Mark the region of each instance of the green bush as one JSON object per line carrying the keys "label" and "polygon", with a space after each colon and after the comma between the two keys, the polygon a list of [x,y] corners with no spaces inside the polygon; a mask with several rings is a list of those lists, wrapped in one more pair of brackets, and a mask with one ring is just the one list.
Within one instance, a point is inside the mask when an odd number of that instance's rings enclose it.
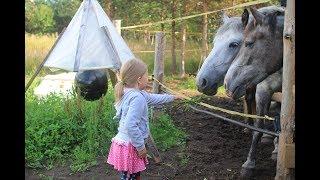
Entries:
{"label": "green bush", "polygon": [[[90,102],[81,100],[81,109],[77,104],[77,99],[74,97],[70,99],[63,98],[57,94],[52,94],[45,98],[38,99],[33,95],[31,88],[26,95],[25,128],[25,154],[26,163],[30,167],[37,168],[41,168],[45,167],[49,170],[55,163],[64,164],[66,159],[72,159],[72,168],[81,162],[83,164],[92,163],[92,158],[101,155],[105,155],[110,144],[111,138],[115,135],[117,128],[117,124],[112,118],[115,113],[113,105],[113,91],[110,86],[108,92],[104,98],[104,102],[101,113],[97,113],[99,101]],[[80,168],[76,168],[76,170],[86,170]]]}
{"label": "green bush", "polygon": [[[52,94],[44,98],[39,99],[32,94],[34,87],[39,83],[37,79],[27,92],[25,98],[25,155],[26,165],[32,168],[42,168],[51,169],[53,166],[69,164],[72,171],[82,171],[86,170],[90,167],[97,164],[96,158],[99,156],[106,156],[111,142],[111,138],[116,136],[118,123],[112,118],[115,114],[115,110],[113,105],[114,99],[112,86],[109,86],[107,94],[104,98],[103,106],[101,112],[97,113],[100,101],[89,102],[82,99],[78,100],[74,94],[68,99],[64,98],[58,94]],[[173,124],[169,115],[163,114],[155,121],[150,126],[155,140],[160,149],[165,150],[175,145],[180,145],[184,143],[185,133],[181,130],[176,128]]]}
{"label": "green bush", "polygon": [[25,15],[25,28],[26,32],[35,33],[42,33],[40,34],[56,32],[55,31],[55,22],[53,18],[54,17],[54,13],[51,7],[43,3],[36,4],[34,3],[28,2],[27,4],[26,2]]}
{"label": "green bush", "polygon": [[81,0],[55,0],[57,1],[52,1],[50,5],[52,8],[54,12],[54,20],[56,23],[56,32],[61,32],[63,28],[68,26],[69,23],[73,17],[80,6]]}

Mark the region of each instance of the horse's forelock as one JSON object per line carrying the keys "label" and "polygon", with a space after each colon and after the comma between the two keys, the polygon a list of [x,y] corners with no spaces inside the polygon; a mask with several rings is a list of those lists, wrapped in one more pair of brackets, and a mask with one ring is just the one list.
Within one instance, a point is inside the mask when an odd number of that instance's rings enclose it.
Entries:
{"label": "horse's forelock", "polygon": [[277,22],[277,17],[280,16],[284,16],[284,12],[278,11],[275,12],[267,15],[267,21],[268,25],[270,28],[271,33],[274,34],[276,31],[278,26],[276,25],[278,25]]}
{"label": "horse's forelock", "polygon": [[240,32],[242,31],[242,26],[241,19],[238,17],[231,17],[229,21],[221,26],[218,31],[216,35],[217,36],[224,34],[226,31],[231,30],[237,31]]}

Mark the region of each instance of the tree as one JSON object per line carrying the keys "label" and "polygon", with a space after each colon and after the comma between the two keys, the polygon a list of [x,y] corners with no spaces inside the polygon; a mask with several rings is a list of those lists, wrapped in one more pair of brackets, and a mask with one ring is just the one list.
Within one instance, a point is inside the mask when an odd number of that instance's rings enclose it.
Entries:
{"label": "tree", "polygon": [[54,19],[56,23],[55,31],[59,33],[63,30],[64,27],[68,27],[67,26],[70,22],[72,18],[75,14],[78,9],[79,8],[82,1],[80,0],[53,0],[49,1],[49,3],[52,8],[54,12]]}
{"label": "tree", "polygon": [[26,1],[26,6],[25,11],[26,9],[25,16],[25,28],[26,32],[33,33],[51,33],[55,31],[55,22],[53,18],[54,14],[52,8],[48,5],[40,1],[35,2],[35,3],[28,1],[27,3]]}
{"label": "tree", "polygon": [[[175,32],[176,22],[174,21],[172,21],[172,27],[171,31],[172,35],[172,50],[171,48],[172,56],[172,73],[175,74],[176,74],[177,65],[176,64],[176,37]],[[177,5],[176,0],[173,0],[172,3],[172,19],[176,18]]]}
{"label": "tree", "polygon": [[[208,41],[207,43],[208,39],[208,16],[207,14],[203,16],[202,31],[202,60],[204,60],[208,54]],[[203,9],[203,13],[207,12],[208,10],[208,2],[205,0],[202,3]]]}
{"label": "tree", "polygon": [[[186,39],[186,22],[187,21],[183,20],[181,26],[181,33],[182,37],[181,40],[181,52],[180,69],[179,67],[180,71],[180,76],[182,79],[185,75],[185,55]],[[187,2],[188,4],[187,0],[184,0],[182,3],[182,10],[181,14],[182,16],[186,16],[187,8]]]}
{"label": "tree", "polygon": [[98,0],[99,3],[102,7],[108,16],[111,20],[115,20],[114,19],[115,6],[114,5],[116,0]]}

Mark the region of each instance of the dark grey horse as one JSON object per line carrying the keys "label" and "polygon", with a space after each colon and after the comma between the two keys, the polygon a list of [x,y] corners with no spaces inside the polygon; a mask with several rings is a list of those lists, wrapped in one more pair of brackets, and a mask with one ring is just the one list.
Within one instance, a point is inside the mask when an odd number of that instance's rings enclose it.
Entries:
{"label": "dark grey horse", "polygon": [[[244,38],[243,43],[234,61],[228,70],[224,82],[227,94],[234,99],[236,99],[244,95],[247,88],[257,87],[256,88],[257,115],[263,116],[263,115],[268,114],[272,95],[274,92],[281,91],[282,79],[282,67],[283,45],[282,39],[284,20],[284,11],[278,11],[274,13],[266,14],[266,15],[259,12],[253,8],[249,8],[255,20],[249,22],[246,27],[244,33]],[[247,175],[247,173],[251,173],[255,167],[256,149],[258,142],[262,135],[262,133],[254,132],[251,147],[246,161],[242,166],[243,168],[242,175]],[[255,126],[263,128],[263,121],[258,118],[255,122]],[[241,21],[248,22],[249,16],[244,14]]]}
{"label": "dark grey horse", "polygon": [[[244,28],[247,23],[252,20],[252,15],[248,19],[242,18],[246,21],[241,21],[241,17],[228,17],[224,12],[223,17],[223,24],[219,28],[214,38],[213,43],[213,48],[208,56],[205,60],[196,76],[196,84],[199,92],[201,92],[207,95],[215,95],[219,86],[223,84],[223,81],[227,71],[238,53],[243,41],[243,36]],[[258,11],[264,14],[269,14],[278,11],[282,11],[283,9],[279,7],[275,6],[269,6],[258,9]]]}
{"label": "dark grey horse", "polygon": [[[228,69],[234,60],[239,51],[241,45],[243,41],[243,34],[244,28],[247,23],[253,19],[251,15],[249,19],[238,17],[228,17],[224,12],[223,17],[223,23],[217,32],[214,38],[213,43],[213,48],[201,67],[201,68],[197,74],[196,80],[196,84],[199,92],[201,92],[207,95],[215,95],[219,86],[223,84],[223,81]],[[255,98],[255,87],[246,89],[245,98],[244,104],[245,112],[251,114],[255,114],[256,109]],[[258,9],[258,11],[264,14],[267,14],[283,10],[282,8],[275,6],[269,6]],[[243,16],[249,15],[249,14],[246,10]]]}
{"label": "dark grey horse", "polygon": [[[251,88],[255,86],[267,77],[282,68],[282,64],[283,44],[282,39],[284,19],[284,11],[277,11],[273,13],[265,15],[251,8],[254,19],[254,21],[249,22],[244,32],[244,41],[234,61],[228,70],[225,79],[225,86],[228,95],[234,99],[237,99],[244,95],[246,88]],[[244,18],[249,18],[248,16]]]}

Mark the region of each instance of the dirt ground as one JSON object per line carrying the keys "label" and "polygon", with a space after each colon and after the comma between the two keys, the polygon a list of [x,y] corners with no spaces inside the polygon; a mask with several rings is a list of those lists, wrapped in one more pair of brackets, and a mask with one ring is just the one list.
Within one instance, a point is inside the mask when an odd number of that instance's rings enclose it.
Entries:
{"label": "dirt ground", "polygon": [[[175,125],[185,130],[188,135],[185,149],[177,147],[171,149],[164,152],[160,152],[163,161],[160,165],[155,164],[153,160],[149,158],[149,164],[147,170],[142,173],[142,179],[197,179],[201,180],[208,179],[239,179],[241,165],[245,162],[250,146],[252,133],[245,134],[242,127],[230,124],[212,116],[205,114],[196,112],[191,109],[186,110],[180,103],[173,103],[165,106],[165,110],[173,117]],[[105,157],[100,157],[96,166],[92,167],[87,171],[82,173],[70,174],[70,168],[66,167],[56,167],[49,171],[41,170],[37,171],[26,168],[25,175],[27,179],[40,179],[39,174],[56,179],[119,179],[117,172],[112,169],[112,167],[105,163]],[[276,163],[271,158],[271,153],[274,147],[272,143],[268,144],[259,143],[257,153],[256,169],[253,174],[253,179],[274,179],[276,171]],[[201,101],[217,106],[241,112],[243,112],[243,107],[242,100],[234,101],[228,98],[220,97],[211,97],[209,98],[202,98]],[[239,117],[220,113],[218,113],[230,118],[241,121]]]}

